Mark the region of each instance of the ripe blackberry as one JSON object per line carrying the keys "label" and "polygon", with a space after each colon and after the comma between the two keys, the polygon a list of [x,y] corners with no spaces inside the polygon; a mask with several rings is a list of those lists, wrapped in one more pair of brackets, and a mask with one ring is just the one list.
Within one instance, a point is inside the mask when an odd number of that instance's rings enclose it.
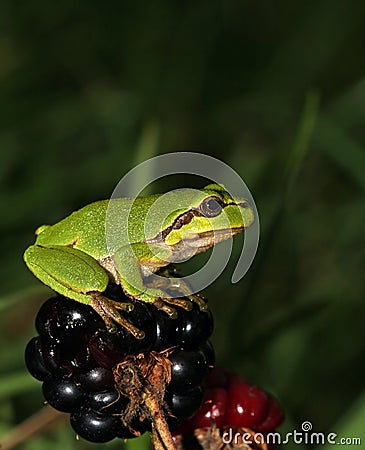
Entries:
{"label": "ripe blackberry", "polygon": [[115,382],[114,377],[112,370],[101,367],[95,367],[89,371],[79,375],[75,377],[77,383],[81,388],[85,392],[94,392],[103,391],[114,387]]}
{"label": "ripe blackberry", "polygon": [[91,442],[100,443],[107,442],[117,437],[120,427],[120,419],[116,416],[102,413],[89,408],[82,408],[72,414],[71,413],[70,422],[72,427],[79,436]]}
{"label": "ripe blackberry", "polygon": [[53,344],[49,342],[42,341],[42,350],[46,366],[52,371],[68,373],[80,373],[95,367],[96,363],[91,354],[90,349],[87,344],[88,340],[83,337],[85,336],[75,336],[72,332],[72,336],[66,335],[63,340]]}
{"label": "ripe blackberry", "polygon": [[50,377],[52,374],[46,366],[41,348],[40,341],[39,337],[33,337],[28,343],[25,350],[25,362],[28,369],[31,375],[39,381],[43,381]]}
{"label": "ripe blackberry", "polygon": [[215,353],[214,348],[210,340],[204,341],[206,342],[201,343],[199,347],[200,351],[202,351],[206,360],[206,362],[209,367],[213,367],[215,363]]}
{"label": "ripe blackberry", "polygon": [[105,391],[90,393],[87,398],[87,402],[92,410],[101,412],[106,413],[112,413],[119,414],[126,406],[129,400],[124,396],[120,395],[116,388],[112,388],[112,389]]}
{"label": "ripe blackberry", "polygon": [[179,309],[179,314],[178,319],[173,319],[168,316],[164,311],[159,310],[156,308],[151,308],[151,312],[156,324],[156,339],[154,343],[153,347],[155,351],[161,351],[173,346],[177,345],[177,332],[179,327],[180,319],[180,315],[181,311]]}
{"label": "ripe blackberry", "polygon": [[104,326],[104,322],[99,315],[95,313],[93,309],[86,305],[68,299],[58,294],[44,303],[39,310],[35,320],[35,327],[42,340],[51,340],[54,344],[64,340],[65,336],[70,337],[76,335],[89,334],[93,330]]}
{"label": "ripe blackberry", "polygon": [[198,385],[190,389],[188,389],[183,393],[168,393],[165,399],[168,402],[170,410],[174,417],[178,417],[180,421],[181,420],[186,420],[191,418],[196,413],[200,406],[202,402],[203,398],[203,388]]}
{"label": "ripe blackberry", "polygon": [[199,309],[198,305],[193,304],[193,308],[191,311],[179,310],[179,324],[176,335],[177,342],[186,349],[194,348],[206,340],[211,336],[213,329],[213,317],[210,310],[204,311]]}
{"label": "ripe blackberry", "polygon": [[48,378],[43,384],[42,388],[45,399],[52,407],[62,412],[72,412],[77,410],[84,400],[84,396],[81,390],[72,379],[62,378]]}
{"label": "ripe blackberry", "polygon": [[88,342],[88,347],[92,356],[98,364],[102,367],[107,368],[111,368],[121,360],[123,356],[127,354],[126,348],[121,345],[120,337],[116,333],[111,333],[104,329],[98,329]]}
{"label": "ripe blackberry", "polygon": [[[135,437],[151,429],[151,420],[164,411],[175,424],[192,416],[199,408],[203,395],[201,383],[210,366],[214,365],[214,351],[209,340],[213,326],[211,313],[202,312],[195,306],[188,312],[178,307],[178,319],[172,319],[151,305],[126,298],[120,287],[109,287],[108,297],[123,302],[131,302],[135,305],[132,311],[123,313],[129,322],[145,332],[145,339],[137,339],[126,329],[116,324],[115,332],[108,331],[103,321],[92,308],[59,295],[45,302],[36,317],[36,327],[39,335],[30,341],[25,352],[26,365],[33,376],[43,382],[43,393],[49,404],[59,410],[71,413],[71,425],[80,436],[93,442],[106,442],[116,437],[125,438]],[[162,418],[159,427],[164,427]],[[196,321],[198,330],[194,329]]]}
{"label": "ripe blackberry", "polygon": [[174,392],[183,393],[187,390],[201,384],[203,379],[209,368],[204,354],[200,349],[194,350],[187,350],[181,349],[173,352],[169,358],[172,364],[171,371],[171,381],[168,388]]}

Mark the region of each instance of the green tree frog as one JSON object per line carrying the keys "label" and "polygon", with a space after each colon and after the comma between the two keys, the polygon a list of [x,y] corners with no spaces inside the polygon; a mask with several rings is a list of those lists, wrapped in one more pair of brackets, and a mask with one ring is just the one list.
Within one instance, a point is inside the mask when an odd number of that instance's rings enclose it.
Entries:
{"label": "green tree frog", "polygon": [[[148,276],[173,263],[187,259],[197,253],[205,251],[220,241],[226,240],[252,224],[254,220],[253,209],[245,199],[233,198],[222,185],[212,184],[200,190],[193,189],[172,191],[168,195],[151,195],[134,199],[124,198],[97,201],[84,207],[53,225],[43,225],[36,230],[36,241],[24,252],[24,261],[36,277],[55,291],[69,298],[92,306],[103,318],[110,330],[115,321],[128,329],[136,338],[143,338],[144,334],[125,319],[118,310],[133,310],[133,303],[119,302],[109,299],[103,294],[110,281],[120,285],[127,296],[154,304],[172,317],[177,315],[175,305],[191,310],[193,300],[204,310],[206,304],[198,295],[186,295],[182,298],[173,298],[164,291],[163,282],[151,287],[146,282]],[[106,225],[108,206],[116,218],[115,223],[111,244],[107,242]],[[184,283],[179,286],[180,292],[184,293]],[[163,207],[151,208],[159,202]]]}

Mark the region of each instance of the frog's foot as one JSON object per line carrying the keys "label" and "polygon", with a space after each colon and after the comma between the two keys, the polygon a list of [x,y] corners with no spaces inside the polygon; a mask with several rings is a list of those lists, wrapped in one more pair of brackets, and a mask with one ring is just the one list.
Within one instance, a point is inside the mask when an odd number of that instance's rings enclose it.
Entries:
{"label": "frog's foot", "polygon": [[208,306],[207,302],[203,298],[203,297],[198,294],[192,294],[190,287],[184,282],[174,285],[174,287],[170,289],[169,294],[174,289],[179,295],[183,294],[185,298],[163,298],[163,301],[170,304],[181,307],[188,311],[190,311],[193,307],[193,303],[197,304],[200,310],[204,311],[208,311]]}
{"label": "frog's foot", "polygon": [[196,295],[190,295],[187,299],[177,298],[158,298],[153,301],[153,304],[159,309],[167,313],[170,317],[174,319],[178,317],[178,313],[176,310],[175,306],[181,307],[187,311],[191,311],[193,307],[193,302],[197,304],[202,311],[207,311],[208,309],[207,303],[200,297]]}
{"label": "frog's foot", "polygon": [[153,305],[158,309],[163,311],[172,319],[176,319],[178,316],[178,314],[175,308],[171,307],[165,303],[165,301],[167,299],[157,298],[153,301]]}
{"label": "frog's foot", "polygon": [[[171,277],[160,277],[158,281],[153,281],[153,288],[157,287],[162,294],[158,296],[162,302],[181,307],[189,312],[193,307],[193,303],[197,304],[200,310],[204,311],[208,311],[208,306],[205,300],[198,294],[192,293],[192,289],[187,282],[180,278],[176,277]],[[156,306],[160,309],[164,309],[158,306]]]}
{"label": "frog's foot", "polygon": [[174,306],[178,306],[186,310],[186,311],[190,311],[193,309],[193,305],[191,301],[187,299],[183,298],[164,298],[161,300],[165,303],[166,303],[170,304]]}
{"label": "frog's foot", "polygon": [[208,305],[204,298],[198,294],[193,294],[187,296],[189,299],[191,304],[192,304],[191,302],[196,303],[201,311],[208,311]]}
{"label": "frog's foot", "polygon": [[127,329],[132,335],[138,339],[142,339],[145,337],[145,333],[134,326],[119,313],[118,309],[123,310],[128,312],[133,311],[134,305],[130,303],[120,303],[116,301],[111,300],[97,293],[91,295],[91,305],[94,310],[101,316],[105,323],[109,331],[115,331],[115,322]]}
{"label": "frog's foot", "polygon": [[207,311],[208,309],[208,305],[206,301],[200,296],[197,294],[192,294],[188,295],[185,295],[186,299],[174,298],[164,298],[163,301],[167,303],[175,305],[180,306],[189,311],[193,309],[193,303],[196,303],[201,311]]}

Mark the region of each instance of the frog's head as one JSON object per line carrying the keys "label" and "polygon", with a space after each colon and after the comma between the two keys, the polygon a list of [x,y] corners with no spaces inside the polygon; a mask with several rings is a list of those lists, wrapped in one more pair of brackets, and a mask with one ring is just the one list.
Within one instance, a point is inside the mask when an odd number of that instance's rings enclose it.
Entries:
{"label": "frog's head", "polygon": [[218,243],[242,231],[253,223],[254,219],[254,213],[252,208],[246,199],[232,197],[222,185],[215,184],[211,184],[200,190],[188,190],[184,200],[188,202],[188,207],[175,210],[172,217],[169,217],[169,226],[163,230],[163,241],[169,246],[179,248],[182,242],[189,247],[195,249],[194,253],[198,253],[204,251]]}

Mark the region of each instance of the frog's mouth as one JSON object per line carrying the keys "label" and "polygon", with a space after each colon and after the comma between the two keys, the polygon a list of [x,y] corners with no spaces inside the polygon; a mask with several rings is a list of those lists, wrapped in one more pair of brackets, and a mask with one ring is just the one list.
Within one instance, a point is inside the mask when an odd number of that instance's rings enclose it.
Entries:
{"label": "frog's mouth", "polygon": [[170,259],[171,262],[176,262],[188,259],[197,254],[207,250],[219,243],[228,239],[241,232],[245,227],[236,227],[236,228],[211,231],[207,231],[197,234],[193,237],[186,238],[171,246],[169,246],[172,253]]}
{"label": "frog's mouth", "polygon": [[244,227],[235,227],[237,228],[221,229],[223,230],[206,231],[198,234],[193,238],[183,240],[186,244],[198,249],[198,252],[206,250],[221,242],[226,240],[243,231]]}

